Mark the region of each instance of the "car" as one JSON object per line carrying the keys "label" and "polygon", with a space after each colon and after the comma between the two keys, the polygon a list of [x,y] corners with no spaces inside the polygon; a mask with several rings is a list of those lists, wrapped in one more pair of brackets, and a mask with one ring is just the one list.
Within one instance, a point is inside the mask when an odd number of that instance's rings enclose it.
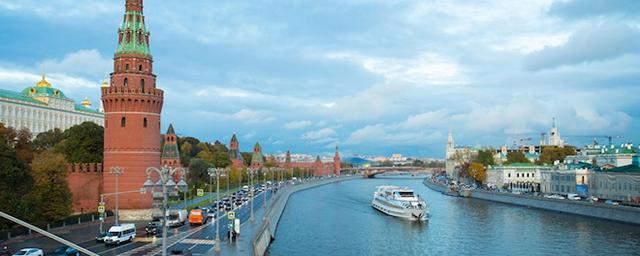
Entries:
{"label": "car", "polygon": [[145,228],[146,235],[148,236],[161,234],[162,232],[162,228],[160,223],[158,222],[149,222]]}
{"label": "car", "polygon": [[59,256],[79,256],[80,254],[75,248],[68,246],[63,246],[56,249],[52,252],[46,255]]}
{"label": "car", "polygon": [[136,233],[136,229],[135,224],[122,224],[118,225],[115,225],[110,228],[107,236],[104,240],[106,244],[116,244],[118,245],[123,242],[131,242],[135,239]]}
{"label": "car", "polygon": [[619,203],[615,201],[610,200],[606,200],[605,203],[607,204],[616,206],[620,204]]}
{"label": "car", "polygon": [[580,201],[582,198],[577,194],[568,194],[567,197],[567,199],[575,201]]}
{"label": "car", "polygon": [[42,249],[36,248],[26,248],[22,249],[13,254],[13,256],[44,256],[44,253]]}
{"label": "car", "polygon": [[191,256],[193,255],[191,251],[187,249],[175,249],[171,250],[171,255],[176,255],[187,256]]}
{"label": "car", "polygon": [[1,244],[0,242],[0,256],[9,256],[10,254],[8,244]]}
{"label": "car", "polygon": [[105,237],[108,235],[108,232],[101,232],[103,233],[99,233],[96,237],[97,238],[95,238],[97,242],[104,242]]}

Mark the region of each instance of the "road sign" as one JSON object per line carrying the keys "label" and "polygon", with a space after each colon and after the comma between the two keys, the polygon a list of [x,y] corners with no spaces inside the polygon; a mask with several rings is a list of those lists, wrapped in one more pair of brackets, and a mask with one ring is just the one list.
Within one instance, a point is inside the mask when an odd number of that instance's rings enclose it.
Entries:
{"label": "road sign", "polygon": [[105,212],[105,206],[103,205],[99,205],[97,209],[98,213],[102,213],[101,214]]}
{"label": "road sign", "polygon": [[227,214],[229,220],[234,220],[235,218],[235,212],[231,211]]}
{"label": "road sign", "polygon": [[197,189],[197,196],[200,197],[204,196],[204,189]]}

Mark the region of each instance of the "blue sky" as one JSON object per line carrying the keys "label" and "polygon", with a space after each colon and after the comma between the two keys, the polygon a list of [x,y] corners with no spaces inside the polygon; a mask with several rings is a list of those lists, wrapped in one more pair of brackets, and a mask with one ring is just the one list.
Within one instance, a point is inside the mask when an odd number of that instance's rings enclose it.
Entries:
{"label": "blue sky", "polygon": [[[290,150],[301,153],[330,154],[337,143],[344,153],[382,154],[401,153],[414,156],[443,157],[448,128],[453,130],[457,144],[511,145],[515,134],[527,133],[537,141],[536,133],[548,130],[555,115],[561,135],[623,135],[623,141],[639,141],[640,93],[640,1],[569,1],[537,0],[503,1],[440,1],[382,0],[266,1],[145,0],[145,11],[158,85],[165,90],[165,103],[162,117],[164,128],[172,121],[178,133],[210,141],[218,139],[227,144],[233,132],[238,134],[242,151],[248,151],[257,140],[270,154]],[[124,9],[124,0],[100,0],[84,1],[0,0],[0,88],[19,90],[38,81],[40,73],[46,73],[53,84],[78,101],[86,96],[96,104],[99,99],[99,85],[111,71],[117,31]],[[570,137],[569,142],[582,145],[589,142],[587,138]]]}

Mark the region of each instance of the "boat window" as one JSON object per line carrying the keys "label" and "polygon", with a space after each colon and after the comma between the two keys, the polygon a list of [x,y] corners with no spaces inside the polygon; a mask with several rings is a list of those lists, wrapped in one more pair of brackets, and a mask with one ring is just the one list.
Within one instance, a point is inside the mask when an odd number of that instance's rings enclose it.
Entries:
{"label": "boat window", "polygon": [[402,197],[413,197],[413,192],[399,192],[399,195]]}

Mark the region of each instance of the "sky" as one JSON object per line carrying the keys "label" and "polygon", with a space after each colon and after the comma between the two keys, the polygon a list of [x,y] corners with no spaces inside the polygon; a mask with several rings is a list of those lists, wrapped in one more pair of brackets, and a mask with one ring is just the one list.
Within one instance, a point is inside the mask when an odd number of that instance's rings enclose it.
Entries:
{"label": "sky", "polygon": [[[238,135],[241,151],[249,151],[258,140],[266,153],[286,152],[331,155],[338,144],[343,154],[389,155],[393,153],[423,157],[443,157],[448,131],[452,131],[457,145],[510,146],[521,138],[538,142],[540,133],[550,130],[553,116],[560,132],[570,144],[588,144],[594,136],[625,136],[616,143],[640,141],[640,1],[609,0],[429,1],[398,0],[248,1],[226,0],[145,0],[146,24],[151,33],[151,47],[158,86],[166,91],[162,119],[163,130],[172,122],[179,135],[193,136],[203,140],[228,142],[234,132]],[[42,72],[55,87],[78,101],[86,97],[96,105],[100,98],[100,84],[113,71],[112,60],[117,38],[116,33],[124,12],[124,0],[75,1],[71,0],[0,0],[0,89],[20,90],[37,82]]]}

